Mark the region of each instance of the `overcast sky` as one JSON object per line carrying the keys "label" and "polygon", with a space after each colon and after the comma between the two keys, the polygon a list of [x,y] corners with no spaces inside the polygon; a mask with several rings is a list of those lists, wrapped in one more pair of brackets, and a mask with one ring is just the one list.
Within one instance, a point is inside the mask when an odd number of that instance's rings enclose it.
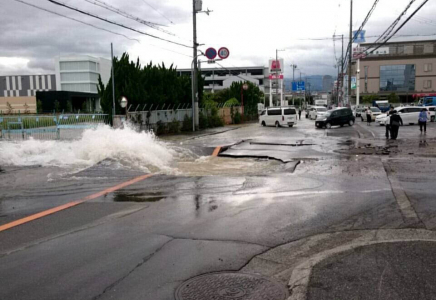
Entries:
{"label": "overcast sky", "polygon": [[[336,74],[334,44],[332,40],[312,41],[303,39],[329,38],[335,33],[348,35],[350,0],[203,0],[203,7],[214,11],[209,15],[199,14],[197,18],[198,28],[198,42],[205,45],[199,49],[205,50],[208,46],[218,48],[224,46],[230,48],[230,57],[221,63],[224,67],[267,65],[269,59],[275,56],[275,49],[281,49],[279,56],[285,60],[286,69],[285,75],[290,77],[291,71],[290,64],[297,64],[303,75],[313,75]],[[192,60],[192,49],[157,40],[126,29],[121,28],[53,4],[46,0],[22,0],[30,3],[126,36],[130,39],[104,31],[19,3],[14,0],[1,0],[0,11],[0,75],[36,74],[54,72],[53,58],[58,55],[77,54],[85,54],[110,58],[110,43],[114,42],[115,56],[127,51],[133,60],[139,57],[143,64],[153,61],[155,64],[163,62],[167,65],[173,64],[179,68],[189,68]],[[104,0],[104,2],[142,19],[165,25],[164,29],[175,35],[166,34],[82,0],[58,0],[69,5],[114,21],[144,32],[187,45],[192,45],[192,0]],[[380,0],[378,6],[365,28],[369,37],[381,34],[405,8],[410,0]],[[424,8],[397,34],[431,34],[436,33],[435,1],[429,1]],[[357,30],[374,2],[373,0],[354,0],[354,13],[353,28]],[[408,15],[416,9],[423,0],[417,0],[409,11]],[[340,57],[341,43],[336,41],[336,56]],[[436,39],[435,35],[420,39]],[[398,37],[394,41],[407,39]]]}

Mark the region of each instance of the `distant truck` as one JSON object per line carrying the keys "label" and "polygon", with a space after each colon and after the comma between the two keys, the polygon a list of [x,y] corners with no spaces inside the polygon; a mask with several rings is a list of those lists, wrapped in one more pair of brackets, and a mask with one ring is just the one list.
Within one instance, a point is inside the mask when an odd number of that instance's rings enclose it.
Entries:
{"label": "distant truck", "polygon": [[373,107],[378,107],[381,111],[383,113],[388,112],[391,106],[387,100],[376,100],[374,101],[373,102]]}
{"label": "distant truck", "polygon": [[423,101],[420,101],[419,105],[424,106],[436,106],[436,97],[432,96],[433,97],[426,97],[421,100]]}
{"label": "distant truck", "polygon": [[327,99],[322,99],[318,100],[315,100],[315,106],[323,106],[327,107]]}

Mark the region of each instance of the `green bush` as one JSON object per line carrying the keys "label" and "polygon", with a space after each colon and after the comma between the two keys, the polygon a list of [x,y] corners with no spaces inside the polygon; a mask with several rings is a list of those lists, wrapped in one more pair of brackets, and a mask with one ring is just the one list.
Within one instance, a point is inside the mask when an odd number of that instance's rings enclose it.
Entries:
{"label": "green bush", "polygon": [[175,117],[172,122],[169,123],[168,128],[169,133],[179,133],[180,131],[180,124],[179,122]]}
{"label": "green bush", "polygon": [[182,126],[181,130],[184,131],[192,131],[193,127],[192,129],[192,118],[187,115],[185,115]]}
{"label": "green bush", "polygon": [[166,133],[166,128],[165,123],[161,122],[163,121],[158,121],[156,124],[157,127],[156,132],[157,135],[162,135],[162,134]]}
{"label": "green bush", "polygon": [[239,112],[239,110],[237,110],[234,115],[233,119],[233,123],[236,124],[240,124],[242,120],[241,115]]}
{"label": "green bush", "polygon": [[201,129],[205,129],[209,127],[209,124],[207,116],[202,113],[200,113],[199,116],[199,128]]}

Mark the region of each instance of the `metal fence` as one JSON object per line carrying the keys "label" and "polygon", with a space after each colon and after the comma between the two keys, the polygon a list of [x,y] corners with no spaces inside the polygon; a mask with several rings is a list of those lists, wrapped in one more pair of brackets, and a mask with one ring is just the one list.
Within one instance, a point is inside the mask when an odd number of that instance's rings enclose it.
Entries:
{"label": "metal fence", "polygon": [[27,139],[31,137],[38,139],[73,139],[79,137],[83,130],[96,127],[101,124],[107,124],[109,121],[109,115],[105,114],[62,114],[58,115],[36,115],[14,116],[0,116],[0,139],[16,140]]}

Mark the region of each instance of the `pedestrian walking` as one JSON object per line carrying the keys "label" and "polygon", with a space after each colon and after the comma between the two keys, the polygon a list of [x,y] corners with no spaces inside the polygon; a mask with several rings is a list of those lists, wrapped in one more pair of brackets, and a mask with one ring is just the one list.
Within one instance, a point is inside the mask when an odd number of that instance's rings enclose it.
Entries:
{"label": "pedestrian walking", "polygon": [[428,111],[424,108],[420,111],[418,123],[419,121],[420,131],[422,135],[423,129],[424,127],[424,135],[426,132],[426,126],[428,118],[427,112]]}
{"label": "pedestrian walking", "polygon": [[298,111],[299,119],[300,121],[301,119],[302,110],[300,107],[299,109],[299,113]]}
{"label": "pedestrian walking", "polygon": [[[391,127],[390,129],[390,121],[389,119],[387,123],[386,121],[385,128],[385,133],[386,139],[389,139]],[[393,109],[394,110],[392,106],[391,105],[389,112],[388,110],[387,115],[388,119],[389,117],[392,113]]]}
{"label": "pedestrian walking", "polygon": [[403,125],[403,122],[401,117],[397,112],[396,110],[393,110],[391,115],[390,118],[390,122],[391,138],[392,140],[396,140],[397,139],[400,125]]}
{"label": "pedestrian walking", "polygon": [[366,111],[367,124],[369,127],[372,121],[372,112],[369,106],[368,109]]}

